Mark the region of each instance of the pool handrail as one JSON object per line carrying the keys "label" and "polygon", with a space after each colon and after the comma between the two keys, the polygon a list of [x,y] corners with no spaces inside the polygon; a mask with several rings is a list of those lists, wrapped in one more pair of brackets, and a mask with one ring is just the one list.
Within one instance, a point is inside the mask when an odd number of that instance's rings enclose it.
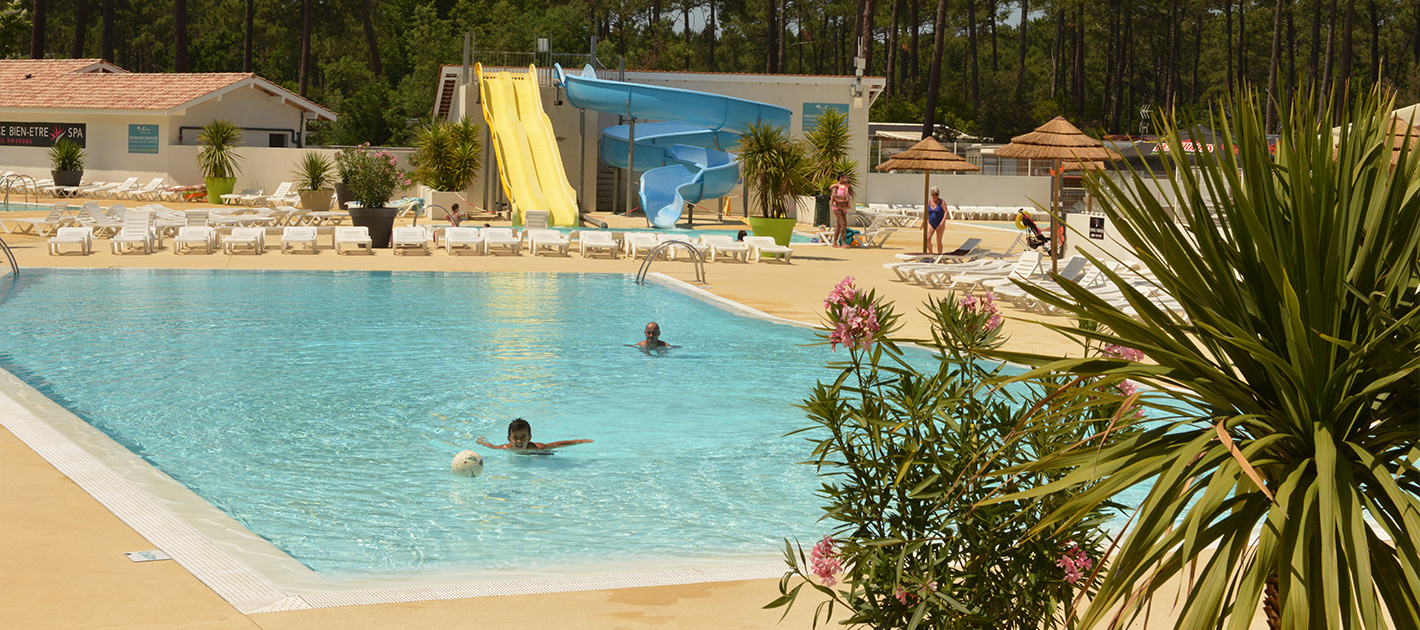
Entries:
{"label": "pool handrail", "polygon": [[690,251],[696,274],[696,282],[703,284],[708,284],[705,273],[703,256],[698,248],[688,241],[676,240],[666,240],[659,243],[650,249],[637,273],[636,280],[637,284],[644,284],[652,261],[664,250],[669,249],[678,244],[683,246]]}

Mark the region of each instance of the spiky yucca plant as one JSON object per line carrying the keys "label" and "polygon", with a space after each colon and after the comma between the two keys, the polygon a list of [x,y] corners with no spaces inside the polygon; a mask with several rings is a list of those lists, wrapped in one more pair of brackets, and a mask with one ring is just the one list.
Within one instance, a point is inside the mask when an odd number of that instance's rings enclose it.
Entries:
{"label": "spiky yucca plant", "polygon": [[795,197],[813,192],[812,174],[813,164],[803,144],[792,139],[784,128],[762,123],[754,123],[742,134],[735,150],[739,158],[742,178],[745,184],[746,207],[756,207],[765,218],[782,218],[787,216],[787,209]]}
{"label": "spiky yucca plant", "polygon": [[236,147],[242,138],[242,129],[229,119],[214,119],[201,128],[198,139],[201,148],[197,157],[197,162],[205,177],[224,178],[234,177],[239,170],[240,155],[235,152]]}
{"label": "spiky yucca plant", "polygon": [[439,191],[463,191],[476,178],[478,169],[481,168],[482,142],[480,137],[481,127],[465,117],[456,123],[436,122],[422,128],[414,141],[415,151],[410,157],[410,163],[415,166],[413,179]]}
{"label": "spiky yucca plant", "polygon": [[1075,472],[1046,490],[1093,484],[1037,526],[1042,531],[1068,526],[1072,519],[1136,483],[1153,483],[1081,622],[1087,628],[1116,615],[1137,615],[1164,581],[1189,574],[1187,595],[1178,599],[1178,628],[1246,628],[1264,598],[1273,628],[1420,628],[1420,410],[1420,310],[1415,289],[1420,278],[1420,154],[1403,153],[1392,170],[1389,101],[1374,92],[1342,111],[1339,140],[1333,149],[1332,112],[1314,118],[1305,98],[1298,98],[1271,155],[1257,97],[1243,94],[1231,120],[1214,115],[1222,146],[1200,157],[1195,172],[1184,160],[1177,125],[1164,120],[1175,168],[1161,177],[1177,196],[1179,222],[1137,175],[1122,182],[1091,174],[1088,184],[1116,229],[1183,312],[1164,311],[1114,273],[1109,275],[1128,297],[1137,318],[1068,282],[1063,296],[1028,287],[1037,298],[1081,319],[1104,325],[1094,332],[1058,327],[1064,334],[1140,349],[1152,363],[996,353],[1049,371],[1130,378],[1149,383],[1197,410],[1159,426],[1139,424],[1142,432],[1112,445],[1084,444],[1044,458],[1033,469],[1074,468]]}
{"label": "spiky yucca plant", "polygon": [[813,167],[812,180],[816,194],[827,194],[831,186],[836,183],[840,173],[848,173],[850,177],[850,187],[857,187],[857,162],[850,158],[851,133],[847,114],[839,110],[830,108],[824,110],[814,118],[805,135]]}

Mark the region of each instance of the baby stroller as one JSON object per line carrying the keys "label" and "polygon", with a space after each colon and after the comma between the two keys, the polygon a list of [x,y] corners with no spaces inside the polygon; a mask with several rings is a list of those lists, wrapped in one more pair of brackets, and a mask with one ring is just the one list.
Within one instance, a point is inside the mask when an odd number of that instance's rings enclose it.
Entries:
{"label": "baby stroller", "polygon": [[1044,235],[1040,230],[1027,211],[1023,209],[1018,212],[1016,219],[1016,224],[1018,228],[1027,232],[1027,244],[1030,249],[1040,249],[1046,247],[1050,241],[1050,238]]}

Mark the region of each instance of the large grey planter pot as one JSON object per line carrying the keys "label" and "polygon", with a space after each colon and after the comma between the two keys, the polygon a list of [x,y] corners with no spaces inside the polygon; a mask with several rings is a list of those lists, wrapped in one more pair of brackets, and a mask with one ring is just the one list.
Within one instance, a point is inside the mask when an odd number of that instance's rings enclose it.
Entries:
{"label": "large grey planter pot", "polygon": [[348,209],[353,225],[358,226],[363,226],[368,228],[373,248],[390,248],[393,222],[398,212],[397,208],[378,207],[370,208],[355,207]]}
{"label": "large grey planter pot", "polygon": [[353,200],[348,187],[344,182],[338,182],[333,185],[340,210],[349,210],[348,203]]}
{"label": "large grey planter pot", "polygon": [[51,175],[55,186],[70,186],[75,187],[80,185],[82,180],[83,171],[56,171],[52,170]]}

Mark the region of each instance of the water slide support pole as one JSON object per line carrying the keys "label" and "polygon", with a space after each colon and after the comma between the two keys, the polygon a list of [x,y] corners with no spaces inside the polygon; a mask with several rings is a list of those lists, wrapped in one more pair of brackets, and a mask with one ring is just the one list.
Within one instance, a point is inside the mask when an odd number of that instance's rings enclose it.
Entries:
{"label": "water slide support pole", "polygon": [[636,120],[631,114],[631,108],[632,92],[628,92],[627,101],[627,115],[630,119],[629,128],[628,157],[627,177],[626,212],[627,217],[631,214],[633,208],[632,199],[633,195],[634,159],[635,130]]}
{"label": "water slide support pole", "polygon": [[580,147],[580,158],[582,162],[579,175],[578,202],[579,209],[582,214],[586,214],[585,202],[587,193],[585,185],[586,165],[586,109],[581,109],[579,115]]}

